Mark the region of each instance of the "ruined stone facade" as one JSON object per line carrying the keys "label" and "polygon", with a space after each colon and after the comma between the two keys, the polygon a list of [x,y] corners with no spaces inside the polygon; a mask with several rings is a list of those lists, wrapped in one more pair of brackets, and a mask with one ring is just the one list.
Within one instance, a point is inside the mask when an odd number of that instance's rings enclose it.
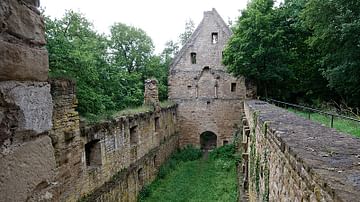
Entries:
{"label": "ruined stone facade", "polygon": [[[58,201],[76,201],[80,199],[87,201],[136,201],[138,193],[144,185],[154,180],[160,166],[178,146],[178,134],[176,130],[176,105],[165,108],[159,108],[159,111],[149,111],[131,115],[123,116],[110,120],[88,125],[83,124],[80,126],[79,116],[76,110],[77,102],[74,82],[67,80],[51,80],[51,92],[54,104],[53,125],[50,135],[53,145],[56,164],[56,175],[54,181],[58,185],[51,191]],[[157,95],[150,93],[146,97],[156,100]],[[157,92],[156,85],[152,90]]]}
{"label": "ruined stone facade", "polygon": [[243,102],[246,98],[247,94],[252,96],[252,92],[247,92],[244,78],[235,78],[226,72],[226,68],[221,63],[223,51],[228,40],[231,35],[231,31],[214,8],[213,10],[204,12],[204,17],[200,24],[174,60],[170,68],[169,81],[169,99],[177,103],[178,107],[179,128],[181,135],[180,141],[181,145],[192,144],[200,147],[200,136],[205,132],[209,132],[216,135],[216,145],[220,146],[231,141],[234,129],[240,120],[243,109]]}

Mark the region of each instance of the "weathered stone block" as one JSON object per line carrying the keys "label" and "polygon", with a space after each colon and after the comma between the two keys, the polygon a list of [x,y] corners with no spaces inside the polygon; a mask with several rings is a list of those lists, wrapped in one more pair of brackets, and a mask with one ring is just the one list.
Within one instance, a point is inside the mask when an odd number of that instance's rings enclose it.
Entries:
{"label": "weathered stone block", "polygon": [[16,44],[12,44],[4,41],[0,41],[0,70],[0,81],[9,80],[25,80],[46,81],[48,78],[48,54],[46,49],[32,48]]}
{"label": "weathered stone block", "polygon": [[11,110],[3,110],[0,114],[2,114],[0,121],[0,125],[8,126],[7,122],[14,122],[9,126],[14,128],[15,132],[22,131],[32,131],[38,134],[50,130],[52,126],[52,100],[50,92],[50,86],[48,83],[38,82],[24,82],[9,81],[5,82],[0,82],[0,107],[4,107],[5,109],[9,106],[13,106]]}
{"label": "weathered stone block", "polygon": [[[27,201],[27,199],[31,199],[34,194],[39,194],[41,190],[49,186],[50,186],[54,173],[55,163],[54,152],[52,147],[50,138],[48,136],[44,136],[34,141],[28,142],[17,147],[13,147],[9,152],[0,154],[0,201]],[[48,192],[44,198],[52,196]]]}
{"label": "weathered stone block", "polygon": [[26,0],[25,2],[13,0],[2,0],[0,3],[0,19],[2,30],[20,39],[22,39],[32,43],[37,44],[43,45],[46,43],[45,36],[45,31],[43,19],[39,13],[34,9],[30,9],[25,3],[35,7],[39,4],[38,0]]}

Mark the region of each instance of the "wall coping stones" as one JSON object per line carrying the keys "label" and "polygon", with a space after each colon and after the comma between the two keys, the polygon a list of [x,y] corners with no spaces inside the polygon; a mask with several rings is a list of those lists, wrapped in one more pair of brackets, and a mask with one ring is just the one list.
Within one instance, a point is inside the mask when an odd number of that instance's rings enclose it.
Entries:
{"label": "wall coping stones", "polygon": [[360,197],[360,139],[351,136],[337,131],[337,130],[323,126],[322,125],[303,118],[286,110],[258,100],[250,100],[245,102],[245,107],[248,107],[252,113],[256,113],[256,121],[258,126],[263,126],[266,121],[269,137],[270,138],[275,138],[279,144],[279,149],[283,152],[285,156],[291,156],[296,162],[288,161],[297,172],[304,178],[301,174],[301,164],[310,174],[312,179],[316,181],[322,189],[327,191],[330,196],[336,201],[357,201]]}

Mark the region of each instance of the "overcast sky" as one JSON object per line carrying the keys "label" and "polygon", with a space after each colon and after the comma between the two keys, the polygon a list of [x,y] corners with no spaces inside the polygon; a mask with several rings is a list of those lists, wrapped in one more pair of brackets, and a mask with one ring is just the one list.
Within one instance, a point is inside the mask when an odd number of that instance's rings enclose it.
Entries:
{"label": "overcast sky", "polygon": [[87,19],[93,22],[95,29],[104,33],[109,33],[109,27],[115,22],[119,22],[141,28],[152,38],[156,48],[156,52],[161,52],[164,47],[165,42],[169,40],[177,40],[178,35],[184,31],[185,21],[190,18],[195,22],[196,26],[199,24],[203,16],[203,12],[215,8],[227,23],[228,19],[235,21],[240,14],[240,10],[246,8],[247,0],[180,0],[176,1],[166,0],[90,0],[41,0],[41,7],[45,9],[45,14],[57,18],[62,17],[66,10],[71,9],[75,11],[79,11],[85,15]]}

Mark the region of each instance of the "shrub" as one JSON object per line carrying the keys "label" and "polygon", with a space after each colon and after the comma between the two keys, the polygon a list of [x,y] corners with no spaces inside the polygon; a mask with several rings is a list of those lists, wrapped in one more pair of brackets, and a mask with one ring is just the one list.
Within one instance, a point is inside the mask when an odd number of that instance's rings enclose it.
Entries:
{"label": "shrub", "polygon": [[230,160],[234,160],[235,157],[234,156],[236,149],[234,144],[228,144],[221,147],[219,147],[215,149],[210,153],[209,157],[212,159],[221,159]]}
{"label": "shrub", "polygon": [[201,158],[202,154],[201,150],[197,148],[196,148],[192,145],[187,145],[186,147],[182,149],[177,151],[172,157],[172,158],[176,160],[185,162],[188,161],[193,161],[198,159]]}

